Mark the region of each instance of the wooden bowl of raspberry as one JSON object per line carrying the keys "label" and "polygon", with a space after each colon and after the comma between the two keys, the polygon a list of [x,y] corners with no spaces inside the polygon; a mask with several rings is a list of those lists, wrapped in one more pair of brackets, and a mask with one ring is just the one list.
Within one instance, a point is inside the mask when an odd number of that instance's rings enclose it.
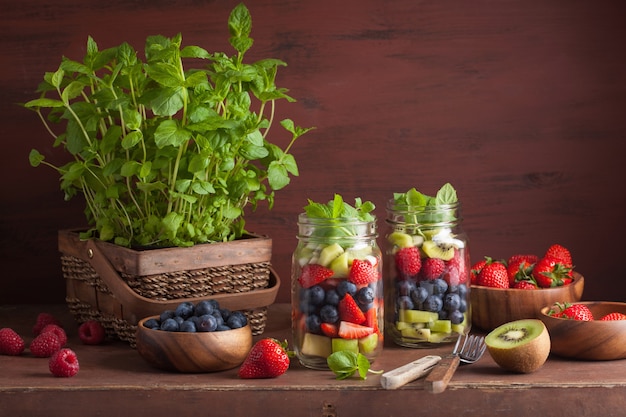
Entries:
{"label": "wooden bowl of raspberry", "polygon": [[626,358],[626,303],[618,302],[592,302],[564,303],[551,304],[542,309],[540,318],[547,327],[551,340],[551,353],[563,357],[584,360],[614,360]]}
{"label": "wooden bowl of raspberry", "polygon": [[[242,312],[231,312],[217,307],[213,314],[202,314],[184,313],[184,305],[174,311],[167,311],[158,316],[152,316],[140,320],[137,326],[136,347],[140,355],[151,365],[159,369],[184,373],[192,373],[215,372],[234,368],[242,364],[251,348],[253,339],[251,327]],[[202,308],[212,308],[201,304],[186,307],[198,311]]]}
{"label": "wooden bowl of raspberry", "polygon": [[547,305],[551,305],[556,302],[566,302],[571,303],[581,301],[584,287],[584,278],[580,273],[573,271],[573,281],[566,285],[547,288],[524,289],[510,288],[495,288],[476,285],[471,285],[470,298],[472,325],[485,331],[490,331],[505,323],[521,319],[540,318],[541,309]]}

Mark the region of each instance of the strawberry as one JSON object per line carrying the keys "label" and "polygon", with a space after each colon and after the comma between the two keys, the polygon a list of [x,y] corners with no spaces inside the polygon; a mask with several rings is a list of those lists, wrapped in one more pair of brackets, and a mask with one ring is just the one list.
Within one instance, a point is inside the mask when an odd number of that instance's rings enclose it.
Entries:
{"label": "strawberry", "polygon": [[10,328],[2,328],[0,331],[0,354],[4,355],[17,356],[22,354],[25,348],[25,343],[22,337],[16,332]]}
{"label": "strawberry", "polygon": [[96,345],[100,344],[104,341],[106,336],[104,327],[96,320],[88,320],[80,325],[78,331],[79,337],[83,344],[90,345]]}
{"label": "strawberry", "polygon": [[378,269],[371,263],[367,260],[354,259],[351,267],[349,272],[348,281],[358,285],[366,285],[378,281],[379,279]]}
{"label": "strawberry", "polygon": [[446,266],[445,262],[441,259],[435,258],[425,258],[422,263],[421,274],[421,278],[428,280],[434,280],[440,277],[444,271]]}
{"label": "strawberry", "polygon": [[601,321],[607,321],[622,320],[626,320],[626,314],[621,313],[617,312],[613,312],[606,315],[599,319]]}
{"label": "strawberry", "polygon": [[525,280],[531,275],[533,265],[538,261],[538,257],[535,255],[523,255],[517,254],[510,257],[507,262],[507,272],[509,279],[509,283],[510,287],[513,287],[516,281]]}
{"label": "strawberry", "polygon": [[329,337],[334,338],[338,337],[338,326],[335,324],[322,322],[320,325],[320,329],[324,335]]}
{"label": "strawberry", "polygon": [[71,377],[77,374],[80,368],[76,353],[68,348],[64,348],[55,352],[49,359],[49,371],[56,377]]}
{"label": "strawberry", "polygon": [[300,277],[299,276],[298,281],[303,288],[309,288],[313,286],[317,285],[329,278],[334,274],[334,271],[331,269],[318,264],[308,264],[304,266],[303,265]]}
{"label": "strawberry", "polygon": [[374,332],[379,334],[380,336],[381,334],[378,324],[377,308],[373,307],[371,308],[365,312],[365,320],[363,324],[364,326],[368,327],[373,328]]}
{"label": "strawberry", "polygon": [[515,282],[512,288],[517,289],[530,290],[534,290],[538,288],[536,284],[532,281],[522,280],[523,281],[519,281]]}
{"label": "strawberry", "polygon": [[344,321],[339,322],[339,337],[346,339],[359,339],[363,337],[367,336],[373,333],[374,331],[373,327],[369,327]]}
{"label": "strawberry", "polygon": [[347,294],[339,301],[338,308],[340,320],[349,322],[357,324],[362,324],[366,319],[364,314],[354,299],[350,294]]}
{"label": "strawberry", "polygon": [[444,271],[443,277],[448,283],[448,284],[453,286],[467,282],[468,276],[466,267],[465,260],[462,256],[463,251],[455,250],[455,253],[452,259],[446,262],[446,271]]}
{"label": "strawberry", "polygon": [[244,379],[265,378],[274,378],[279,376],[286,372],[290,364],[290,352],[287,351],[287,341],[282,343],[275,339],[271,338],[264,338],[255,343],[242,364],[238,372],[239,377]]}
{"label": "strawberry", "polygon": [[584,321],[589,321],[594,320],[593,315],[587,306],[583,304],[555,303],[555,304],[548,313],[551,316],[575,320]]}
{"label": "strawberry", "polygon": [[54,332],[46,332],[44,333],[40,333],[30,344],[29,348],[31,353],[36,357],[50,357],[57,351],[62,347],[59,339]]}
{"label": "strawberry", "polygon": [[39,335],[44,327],[49,324],[54,324],[60,327],[62,327],[61,323],[52,314],[43,312],[44,313],[39,313],[36,319],[36,322],[33,328],[33,333],[35,336]]}
{"label": "strawberry", "polygon": [[569,250],[563,246],[558,244],[552,244],[547,250],[544,257],[549,257],[557,259],[558,262],[571,269],[573,266],[571,254]]}
{"label": "strawberry", "polygon": [[487,262],[478,275],[477,280],[477,284],[483,286],[495,288],[502,288],[504,289],[509,288],[509,281],[506,266],[501,261],[490,261],[492,262]]}
{"label": "strawberry", "polygon": [[478,275],[482,269],[487,263],[490,258],[485,258],[473,264],[470,270],[470,281],[472,285],[476,285],[477,283],[477,279]]}
{"label": "strawberry", "polygon": [[535,264],[532,270],[532,275],[539,287],[548,288],[565,285],[571,281],[571,269],[558,262],[557,258],[548,257],[544,257]]}
{"label": "strawberry", "polygon": [[417,275],[420,271],[422,264],[421,262],[419,248],[412,246],[400,249],[395,255],[395,264],[398,272],[402,278],[406,278],[411,277]]}

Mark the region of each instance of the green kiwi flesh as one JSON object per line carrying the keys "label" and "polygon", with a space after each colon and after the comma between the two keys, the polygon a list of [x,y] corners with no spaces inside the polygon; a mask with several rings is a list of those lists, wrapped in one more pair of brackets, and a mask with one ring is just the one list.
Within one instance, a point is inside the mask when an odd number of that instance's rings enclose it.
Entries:
{"label": "green kiwi flesh", "polygon": [[503,324],[490,332],[484,339],[489,352],[496,363],[505,370],[520,373],[530,373],[535,371],[543,365],[549,356],[551,344],[548,332],[543,322],[536,319],[524,319]]}

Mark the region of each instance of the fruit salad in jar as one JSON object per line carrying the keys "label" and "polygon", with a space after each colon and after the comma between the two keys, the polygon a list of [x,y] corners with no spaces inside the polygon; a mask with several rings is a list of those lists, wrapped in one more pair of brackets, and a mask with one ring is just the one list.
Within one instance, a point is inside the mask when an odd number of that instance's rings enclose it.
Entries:
{"label": "fruit salad in jar", "polygon": [[376,219],[370,212],[374,206],[370,203],[362,203],[357,199],[354,207],[348,205],[338,196],[326,205],[311,202],[299,217],[299,243],[293,255],[292,272],[292,321],[293,345],[297,358],[304,366],[315,369],[328,369],[327,358],[336,351],[348,351],[364,354],[371,362],[380,353],[383,344],[384,308],[382,270],[382,254],[376,242]]}
{"label": "fruit salad in jar", "polygon": [[441,188],[436,197],[425,196],[414,189],[404,194],[398,194],[389,202],[387,223],[391,227],[386,239],[386,279],[387,297],[386,301],[387,321],[386,326],[396,344],[409,347],[427,347],[434,343],[455,341],[458,335],[468,333],[471,324],[469,292],[470,288],[468,240],[460,227],[459,207],[454,189],[447,183]]}

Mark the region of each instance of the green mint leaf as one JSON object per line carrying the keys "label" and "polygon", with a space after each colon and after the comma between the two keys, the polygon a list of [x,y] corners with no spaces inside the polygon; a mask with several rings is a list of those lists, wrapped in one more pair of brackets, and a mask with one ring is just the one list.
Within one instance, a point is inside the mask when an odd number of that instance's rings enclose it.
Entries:
{"label": "green mint leaf", "polygon": [[40,165],[45,159],[45,157],[38,151],[34,149],[32,149],[29,154],[29,161],[31,165],[31,166],[36,167]]}
{"label": "green mint leaf", "polygon": [[369,361],[365,356],[360,353],[358,354],[357,355],[357,360],[358,372],[361,379],[365,380],[371,365]]}
{"label": "green mint leaf", "polygon": [[327,363],[329,367],[335,374],[338,380],[345,379],[353,375],[357,371],[358,365],[357,360],[357,356],[354,352],[348,351],[338,351],[331,354],[327,359]]}
{"label": "green mint leaf", "polygon": [[457,196],[456,191],[450,183],[445,183],[440,189],[437,193],[435,199],[437,205],[448,205],[453,204],[457,202]]}
{"label": "green mint leaf", "polygon": [[344,212],[344,204],[343,199],[340,194],[335,194],[334,197],[332,204],[332,217],[335,218],[339,218],[343,216]]}

